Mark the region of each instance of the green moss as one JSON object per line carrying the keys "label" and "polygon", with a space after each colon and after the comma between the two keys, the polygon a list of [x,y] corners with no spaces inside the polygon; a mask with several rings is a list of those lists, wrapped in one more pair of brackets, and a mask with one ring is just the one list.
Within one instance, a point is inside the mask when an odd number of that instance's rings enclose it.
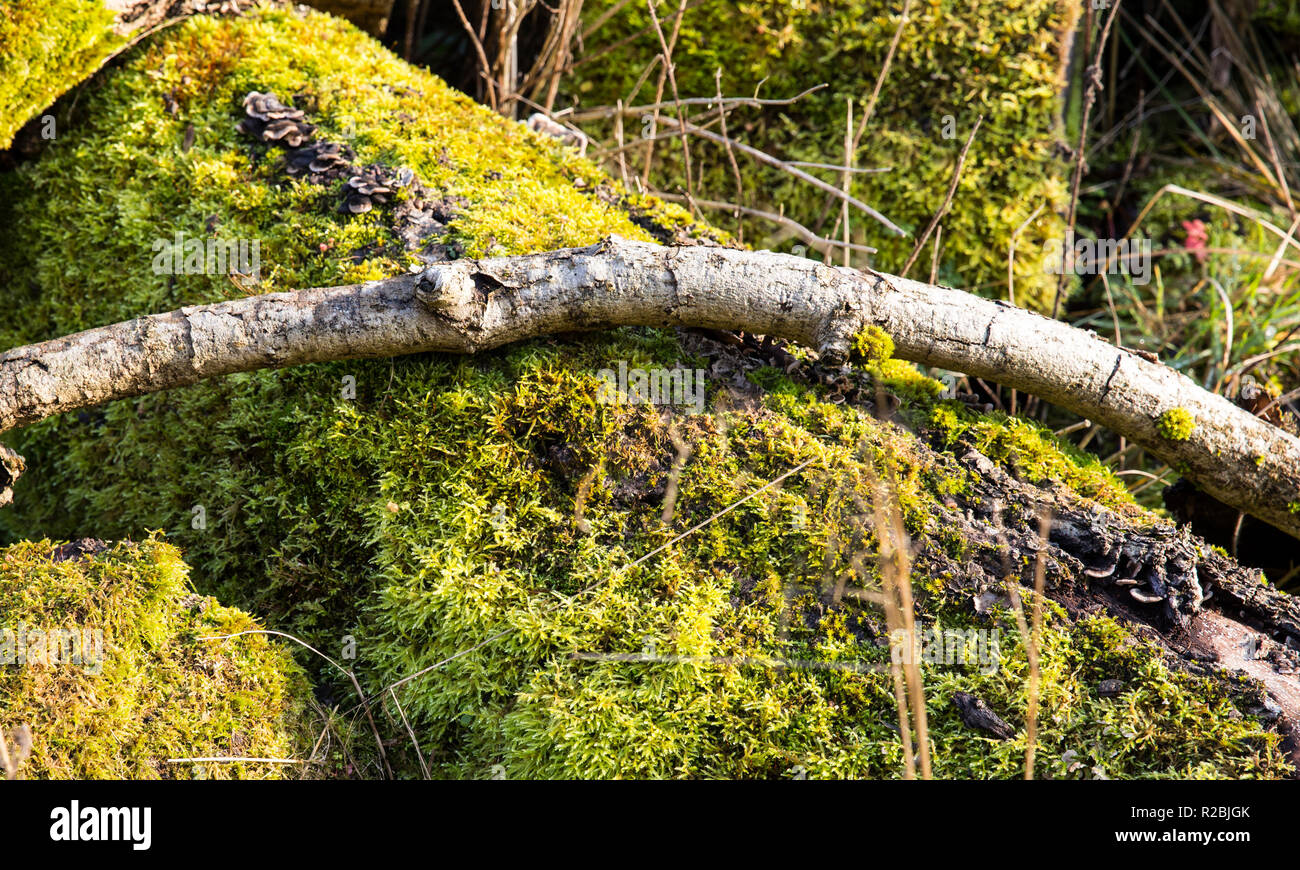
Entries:
{"label": "green moss", "polygon": [[878,326],[869,325],[854,337],[854,348],[857,358],[865,362],[879,364],[883,363],[892,358],[895,347],[891,336]]}
{"label": "green moss", "polygon": [[0,150],[9,147],[17,130],[39,111],[52,105],[59,96],[91,74],[122,41],[110,31],[114,16],[101,0],[9,0],[0,12]]}
{"label": "green moss", "polygon": [[[611,233],[647,241],[652,237],[625,212],[597,196],[596,183],[605,177],[576,154],[478,106],[440,81],[403,63],[344,21],[276,9],[228,23],[200,16],[132,50],[108,86],[82,97],[86,117],[52,144],[40,161],[4,178],[3,223],[18,230],[0,246],[0,283],[18,297],[34,296],[26,318],[0,332],[1,345],[246,292],[224,275],[157,275],[152,268],[156,241],[175,236],[259,241],[263,292],[364,281],[404,271],[417,262],[388,228],[384,213],[345,217],[335,212],[341,180],[326,188],[286,177],[280,150],[253,147],[234,127],[243,115],[241,100],[249,90],[269,91],[308,109],[322,139],[351,145],[358,163],[408,167],[457,216],[442,242],[471,257],[590,244]],[[640,199],[641,221],[690,227],[684,211]],[[107,200],[91,214],[77,192],[91,179]],[[37,294],[31,280],[78,288],[76,293]],[[22,252],[34,240],[57,241],[58,251]],[[118,266],[110,275],[92,264],[100,255]],[[95,251],[97,257],[66,257],[68,250]],[[120,274],[132,274],[131,289],[123,294]],[[184,148],[186,130],[195,129],[193,147]],[[164,93],[176,102],[176,114],[167,112]]]}
{"label": "green moss", "polygon": [[958,403],[949,401],[936,404],[930,409],[927,424],[938,444],[950,447],[963,442],[1032,482],[1059,481],[1077,493],[1114,509],[1130,513],[1134,510],[1134,502],[1126,487],[1099,459],[1054,436],[1051,431],[1033,421],[1008,416],[1000,412],[978,415]]}
{"label": "green moss", "polygon": [[[874,586],[879,545],[867,517],[883,494],[934,571],[915,572],[918,608],[926,625],[1012,630],[1008,615],[974,616],[967,595],[948,600],[948,580],[971,545],[942,520],[944,499],[971,491],[972,480],[904,428],[827,397],[771,368],[749,373],[762,396],[730,394],[734,379],[710,380],[707,413],[602,403],[598,371],[623,360],[632,368],[703,366],[675,333],[626,328],[584,338],[547,338],[465,358],[429,354],[243,374],[36,425],[14,435],[31,468],[0,521],[8,536],[132,536],[159,527],[185,552],[199,586],[342,659],[347,651],[368,693],[423,669],[398,695],[436,776],[689,777],[899,776],[901,760],[881,617],[869,609],[826,604],[837,581]],[[448,232],[467,253],[510,253],[592,241],[609,232],[646,239],[635,199],[590,195],[617,188],[589,164],[487,111],[399,61],[351,28],[324,16],[273,11],[230,22],[195,18],[143,43],[84,100],[88,122],[3,183],[8,232],[0,242],[0,281],[12,290],[0,333],[9,345],[233,292],[218,276],[152,276],[150,241],[181,229],[200,234],[211,216],[232,235],[263,239],[263,290],[332,284],[403,271],[411,265],[378,211],[345,219],[328,192],[282,177],[274,151],[254,161],[233,128],[248,89],[300,98],[329,136],[351,128],[360,159],[411,166],[430,189],[464,199]],[[1167,672],[1150,649],[1132,653],[1132,703],[1099,708],[1091,680],[1120,670],[1086,631],[1056,618],[1046,628],[1043,694],[1062,711],[1041,721],[1039,757],[1054,776],[1066,751],[1093,751],[1110,776],[1278,776],[1288,771],[1272,736],[1206,686]],[[1020,729],[1027,703],[1024,650],[1009,636],[1006,657],[987,675],[965,665],[924,667],[939,776],[1017,776],[1023,763],[1023,738],[997,744],[962,726],[948,703],[952,690],[976,691]],[[972,440],[993,456],[1118,504],[1123,487],[1028,423],[954,411],[947,433]],[[903,362],[881,359],[872,373],[907,397],[904,414],[952,408],[933,399],[937,385]],[[378,715],[399,773],[419,771],[403,727]],[[350,687],[320,670],[317,690],[347,697]],[[654,223],[707,233],[666,208]],[[188,124],[197,130],[191,150],[180,147]],[[177,118],[159,108],[174,89]],[[1116,755],[1129,731],[1137,748]],[[762,487],[806,461],[778,486]]]}
{"label": "green moss", "polygon": [[[856,166],[890,168],[886,173],[855,175],[851,191],[911,234],[899,239],[866,216],[853,215],[855,237],[880,249],[871,264],[888,272],[902,269],[920,232],[943,203],[961,148],[978,116],[985,118],[966,160],[951,212],[944,218],[940,277],[945,283],[985,292],[1004,292],[1010,237],[1041,203],[1048,207],[1017,239],[1016,302],[1041,308],[1051,304],[1057,277],[1043,272],[1041,252],[1048,238],[1061,238],[1068,188],[1066,166],[1054,152],[1063,39],[1078,14],[1078,4],[1051,0],[937,0],[913,4],[873,115],[854,160]],[[846,98],[852,97],[857,125],[900,21],[901,2],[890,0],[809,0],[802,2],[706,0],[688,9],[674,55],[676,82],[682,96],[714,96],[716,70],[722,69],[724,93],[744,97],[761,87],[763,97],[786,98],[822,82],[828,86],[790,105],[737,109],[728,131],[750,145],[787,160],[838,163],[843,159]],[[617,7],[614,16],[584,40],[589,59],[575,69],[569,95],[582,106],[654,103],[655,75],[633,93],[642,72],[661,50],[644,3],[590,0],[583,9],[594,18]],[[745,205],[781,212],[830,235],[839,210],[826,208],[826,195],[805,182],[741,156]],[[692,153],[696,195],[723,200],[735,199],[735,183],[721,145],[697,139]],[[655,178],[664,190],[685,183],[680,149],[670,140],[657,145]],[[746,238],[760,239],[772,226],[751,221]],[[631,129],[649,129],[650,116],[628,119]],[[836,174],[812,170],[826,181],[839,184]]]}
{"label": "green moss", "polygon": [[1184,441],[1188,439],[1196,427],[1194,418],[1190,412],[1183,408],[1173,408],[1162,412],[1157,420],[1157,429],[1162,438],[1173,441]]}
{"label": "green moss", "polygon": [[937,380],[921,373],[915,365],[902,360],[890,359],[874,366],[868,366],[868,371],[892,393],[900,397],[926,406],[941,395],[946,387]]}
{"label": "green moss", "polygon": [[305,758],[311,751],[307,711],[311,695],[303,672],[281,646],[258,635],[215,641],[201,639],[259,628],[248,615],[191,593],[185,566],[175,548],[151,538],[140,544],[119,544],[99,554],[62,557],[49,541],[14,545],[0,551],[0,729],[28,724],[32,738],[31,754],[21,769],[25,778],[265,778],[282,776],[293,767],[255,762],[188,764],[167,759],[236,756],[260,758]]}
{"label": "green moss", "polygon": [[1254,20],[1285,34],[1293,36],[1300,36],[1300,8],[1288,0],[1260,0],[1251,13]]}

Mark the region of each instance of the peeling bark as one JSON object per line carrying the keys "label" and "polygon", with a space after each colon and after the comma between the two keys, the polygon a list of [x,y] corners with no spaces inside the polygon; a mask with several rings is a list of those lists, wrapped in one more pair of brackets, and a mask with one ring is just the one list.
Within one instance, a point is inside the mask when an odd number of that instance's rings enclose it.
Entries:
{"label": "peeling bark", "polygon": [[[924,576],[943,577],[950,593],[966,598],[975,612],[1010,606],[1007,579],[1031,588],[1036,562],[1043,559],[1046,595],[1062,605],[1072,621],[1094,614],[1110,615],[1137,635],[1158,645],[1167,663],[1176,669],[1216,679],[1231,693],[1246,692],[1255,712],[1288,740],[1297,764],[1300,759],[1300,600],[1260,583],[1260,573],[1218,553],[1186,529],[1129,517],[1086,501],[1064,487],[1038,486],[1017,480],[974,449],[958,450],[960,458],[940,454],[939,459],[975,473],[974,490],[952,496],[939,510],[936,524],[957,531],[968,547],[959,561],[935,546],[922,546],[915,565]],[[1051,520],[1047,541],[1040,537],[1040,518],[1045,512]],[[1099,696],[1117,687],[1096,686]],[[1250,678],[1247,685],[1233,679],[1239,674]]]}
{"label": "peeling bark", "polygon": [[[1300,440],[1197,386],[1183,375],[1066,324],[953,289],[869,271],[834,268],[789,255],[698,246],[664,247],[614,238],[592,246],[524,256],[440,263],[419,273],[358,285],[269,294],[144,317],[0,353],[0,432],[74,409],[258,368],[431,351],[472,353],[539,335],[629,325],[731,329],[780,337],[815,348],[830,363],[847,359],[854,335],[870,324],[889,332],[901,359],[963,372],[1040,396],[1137,442],[1224,502],[1300,538],[1300,468]],[[1173,408],[1186,410],[1195,426],[1183,441],[1162,436],[1157,419]]]}

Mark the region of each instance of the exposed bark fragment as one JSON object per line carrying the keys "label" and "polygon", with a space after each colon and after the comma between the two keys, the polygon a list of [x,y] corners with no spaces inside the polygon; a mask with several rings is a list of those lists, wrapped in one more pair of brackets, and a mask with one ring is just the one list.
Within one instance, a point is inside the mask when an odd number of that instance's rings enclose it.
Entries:
{"label": "exposed bark fragment", "polygon": [[12,488],[14,483],[25,469],[23,457],[3,445],[0,445],[0,508],[12,503],[13,493]]}
{"label": "exposed bark fragment", "polygon": [[[966,450],[960,460],[936,453],[938,461],[963,465],[974,473],[972,490],[941,506],[937,523],[956,532],[969,548],[959,561],[933,547],[925,547],[917,554],[916,569],[928,576],[946,576],[949,592],[968,597],[977,613],[994,605],[1009,606],[1004,577],[1032,586],[1033,565],[1040,557],[1045,561],[1046,595],[1061,604],[1072,618],[1105,612],[1164,649],[1170,665],[1201,675],[1220,678],[1233,693],[1243,690],[1231,677],[1244,674],[1257,693],[1258,714],[1285,736],[1300,717],[1300,601],[1263,584],[1258,573],[1220,554],[1186,530],[1142,516],[1130,517],[1087,501],[1065,488],[1036,486],[1019,481],[974,450]],[[1039,518],[1044,510],[1051,516],[1051,529],[1045,547],[1039,533]],[[1155,601],[1140,601],[1130,594],[1133,588],[1145,589]]]}
{"label": "exposed bark fragment", "polygon": [[984,731],[1001,740],[1013,738],[1016,732],[982,700],[966,692],[956,692],[953,696],[953,703],[957,708],[964,724],[970,727]]}

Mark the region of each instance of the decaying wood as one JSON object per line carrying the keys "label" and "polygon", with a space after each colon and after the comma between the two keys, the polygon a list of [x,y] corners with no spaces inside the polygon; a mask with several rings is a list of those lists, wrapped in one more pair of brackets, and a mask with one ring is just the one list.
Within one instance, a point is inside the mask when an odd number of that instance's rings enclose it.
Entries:
{"label": "decaying wood", "polygon": [[[1132,516],[1086,501],[1064,487],[1038,485],[1018,480],[971,447],[959,446],[952,454],[935,454],[934,460],[973,473],[974,485],[936,505],[935,525],[955,531],[966,545],[959,559],[923,540],[914,566],[922,576],[943,577],[949,594],[968,601],[975,612],[1010,606],[1009,581],[1028,588],[1040,558],[1045,568],[1045,595],[1063,606],[1070,621],[1107,613],[1159,648],[1170,667],[1223,681],[1228,691],[1245,691],[1258,714],[1284,736],[1295,761],[1300,760],[1300,600],[1260,583],[1260,574],[1215,551],[1183,527]],[[1124,691],[1122,686],[1094,686],[1099,696]],[[1051,520],[1045,541],[1041,533],[1040,520],[1045,515]],[[1234,679],[1244,673],[1249,684]]]}
{"label": "decaying wood", "polygon": [[[471,353],[539,335],[629,325],[729,329],[781,337],[813,348],[830,362],[847,359],[855,335],[872,323],[892,335],[899,358],[989,379],[1055,403],[1137,442],[1219,499],[1300,538],[1300,473],[1300,440],[1199,387],[1174,370],[1112,345],[1092,334],[1024,310],[948,288],[869,271],[834,268],[790,255],[699,246],[665,247],[613,238],[588,247],[506,258],[455,261],[429,266],[424,272],[358,285],[269,294],[144,317],[0,353],[0,431],[103,402],[194,383],[205,378],[267,367],[431,351]],[[1184,441],[1162,437],[1158,421],[1163,412],[1182,408],[1196,424]]]}

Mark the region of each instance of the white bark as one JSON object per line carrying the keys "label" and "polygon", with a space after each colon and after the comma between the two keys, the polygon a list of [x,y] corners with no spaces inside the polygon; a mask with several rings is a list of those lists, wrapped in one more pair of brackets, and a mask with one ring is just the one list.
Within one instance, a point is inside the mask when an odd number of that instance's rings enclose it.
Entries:
{"label": "white bark", "polygon": [[[471,353],[538,335],[625,325],[706,327],[778,336],[810,346],[834,361],[846,357],[854,335],[871,323],[893,336],[897,357],[985,378],[1041,397],[1112,429],[1145,447],[1221,500],[1300,538],[1300,478],[1300,440],[1197,386],[1183,375],[1109,344],[1094,335],[1012,306],[890,275],[827,267],[796,256],[708,247],[663,247],[613,238],[591,247],[516,257],[457,261],[370,284],[264,295],[144,317],[0,354],[0,432],[66,411],[257,368],[430,351]],[[1156,423],[1162,411],[1186,408],[1197,424],[1186,441],[1162,438]]]}

